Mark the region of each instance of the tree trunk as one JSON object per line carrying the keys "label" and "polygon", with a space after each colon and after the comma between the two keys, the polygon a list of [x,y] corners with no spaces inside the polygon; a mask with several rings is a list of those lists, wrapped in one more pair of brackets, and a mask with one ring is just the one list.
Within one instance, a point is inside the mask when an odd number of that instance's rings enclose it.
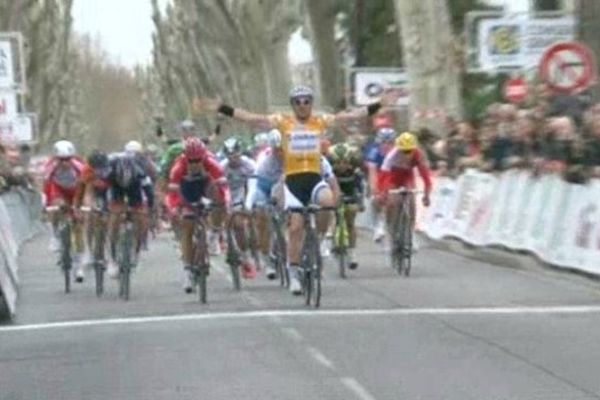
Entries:
{"label": "tree trunk", "polygon": [[[579,27],[578,36],[579,40],[586,44],[594,53],[596,64],[596,68],[600,67],[600,1],[596,0],[579,0],[576,5],[578,9],[576,9],[579,21]],[[590,88],[592,100],[596,102],[600,101],[600,84],[597,83]]]}
{"label": "tree trunk", "polygon": [[307,0],[305,3],[309,15],[311,35],[311,41],[314,50],[316,63],[318,67],[320,99],[316,99],[323,106],[332,109],[336,109],[343,97],[343,93],[341,89],[341,73],[339,63],[338,50],[335,40],[336,10],[334,2],[321,0]]}
{"label": "tree trunk", "polygon": [[[418,2],[411,0],[395,0],[396,19],[400,27],[401,41],[403,48],[403,57],[410,81],[411,101],[411,119],[410,123],[411,129],[426,126],[437,131],[441,129],[444,115],[450,115],[460,118],[462,114],[461,83],[459,61],[455,51],[456,43],[452,31],[446,1],[436,0],[422,0]],[[416,110],[433,112],[433,118],[417,120],[414,115]]]}

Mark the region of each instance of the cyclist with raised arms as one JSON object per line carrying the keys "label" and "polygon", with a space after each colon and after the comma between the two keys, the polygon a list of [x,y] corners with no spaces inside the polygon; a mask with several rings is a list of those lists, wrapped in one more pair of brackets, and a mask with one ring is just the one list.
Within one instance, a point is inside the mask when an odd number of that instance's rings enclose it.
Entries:
{"label": "cyclist with raised arms", "polygon": [[[306,86],[296,86],[291,90],[289,97],[293,114],[256,114],[240,108],[234,108],[217,99],[196,99],[194,104],[197,109],[218,112],[241,121],[265,128],[276,128],[282,133],[282,147],[284,182],[284,207],[302,207],[312,203],[324,207],[333,207],[336,201],[333,190],[322,180],[321,169],[320,140],[329,126],[336,122],[358,119],[373,115],[382,107],[394,104],[398,97],[398,93],[390,91],[384,93],[380,102],[348,111],[342,111],[336,114],[313,115],[312,110],[314,97],[313,90]],[[303,217],[297,213],[290,216],[288,231],[288,267],[290,278],[290,291],[297,296],[302,293],[302,286],[300,282],[300,257],[303,245]],[[319,233],[324,236],[330,221],[330,213],[324,213],[327,215],[320,221],[318,228]]]}

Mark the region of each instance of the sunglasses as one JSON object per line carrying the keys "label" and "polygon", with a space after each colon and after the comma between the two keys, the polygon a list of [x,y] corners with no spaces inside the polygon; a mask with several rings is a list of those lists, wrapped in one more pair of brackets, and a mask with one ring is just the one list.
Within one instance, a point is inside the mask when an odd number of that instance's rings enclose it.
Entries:
{"label": "sunglasses", "polygon": [[295,99],[294,102],[295,105],[298,106],[302,105],[306,106],[312,104],[312,100],[310,99]]}
{"label": "sunglasses", "polygon": [[61,162],[66,162],[71,161],[72,157],[60,157],[57,159]]}
{"label": "sunglasses", "polygon": [[402,150],[402,154],[403,153],[407,155],[411,154],[412,152],[412,150]]}
{"label": "sunglasses", "polygon": [[197,164],[202,162],[202,160],[200,159],[187,159],[188,163],[193,164]]}

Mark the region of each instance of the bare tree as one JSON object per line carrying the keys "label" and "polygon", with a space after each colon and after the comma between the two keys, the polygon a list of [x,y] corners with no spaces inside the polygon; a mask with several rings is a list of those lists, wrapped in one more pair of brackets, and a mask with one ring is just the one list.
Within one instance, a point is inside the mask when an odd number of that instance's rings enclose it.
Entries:
{"label": "bare tree", "polygon": [[[576,4],[576,11],[578,16],[579,24],[578,37],[583,42],[593,51],[595,56],[596,66],[600,66],[600,2],[596,0],[578,0]],[[592,98],[596,101],[600,101],[600,84],[595,84],[591,89]]]}
{"label": "bare tree", "polygon": [[[423,0],[418,2],[410,0],[395,0],[396,19],[401,28],[400,32],[403,49],[403,57],[410,78],[411,98],[411,108],[433,108],[440,109],[456,117],[462,116],[461,93],[460,64],[455,51],[457,43],[452,31],[447,4],[445,0]],[[432,128],[438,128],[441,121],[432,121]],[[414,122],[410,124],[414,129]]]}

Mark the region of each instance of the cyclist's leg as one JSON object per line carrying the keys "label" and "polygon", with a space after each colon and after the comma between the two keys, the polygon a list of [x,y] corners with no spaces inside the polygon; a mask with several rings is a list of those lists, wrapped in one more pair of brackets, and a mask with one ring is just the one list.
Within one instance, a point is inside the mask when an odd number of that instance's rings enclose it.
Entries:
{"label": "cyclist's leg", "polygon": [[[323,211],[316,214],[316,225],[321,247],[321,255],[327,258],[330,254],[330,240],[327,239],[327,234],[332,224],[334,212],[332,211]],[[311,199],[313,203],[323,207],[331,207],[335,206],[335,196],[330,186],[324,181],[322,181],[317,184],[313,190],[313,194]]]}
{"label": "cyclist's leg", "polygon": [[[224,206],[223,208],[217,208],[212,211],[210,217],[210,224],[211,230],[208,237],[209,243],[209,247],[211,255],[217,255],[221,254],[221,244],[220,242],[222,238],[223,228],[224,224],[227,219],[227,210]],[[219,205],[219,201],[216,195],[208,198]]]}
{"label": "cyclist's leg", "polygon": [[[300,276],[301,254],[304,241],[304,223],[302,215],[296,213],[292,213],[289,218],[288,231],[288,240],[287,251],[288,269],[290,281],[290,291],[294,294],[298,295],[302,293],[302,286],[300,280]],[[296,207],[300,207],[304,206],[301,200],[296,197],[291,191],[287,184],[283,185],[284,195],[284,208]]]}

